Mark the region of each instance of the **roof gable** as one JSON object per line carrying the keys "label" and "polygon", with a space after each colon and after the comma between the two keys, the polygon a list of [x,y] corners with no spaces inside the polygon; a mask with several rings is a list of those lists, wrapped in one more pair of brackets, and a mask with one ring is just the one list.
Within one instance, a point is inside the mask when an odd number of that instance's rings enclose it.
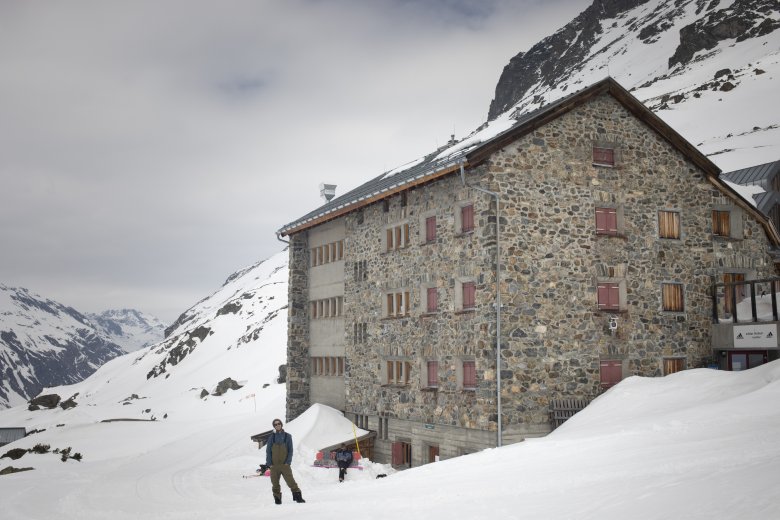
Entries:
{"label": "roof gable", "polygon": [[480,142],[467,137],[461,145],[443,151],[437,150],[408,167],[389,171],[338,197],[298,219],[280,228],[276,233],[281,236],[288,236],[341,216],[399,192],[457,171],[461,166],[472,167],[483,161],[493,153],[532,131],[552,121],[596,97],[606,93],[618,101],[631,113],[660,135],[702,170],[713,185],[757,217],[764,225],[770,238],[776,245],[780,245],[780,237],[769,220],[719,179],[720,171],[716,165],[678,133],[646,107],[610,76],[600,81],[558,100],[519,117],[510,127]]}

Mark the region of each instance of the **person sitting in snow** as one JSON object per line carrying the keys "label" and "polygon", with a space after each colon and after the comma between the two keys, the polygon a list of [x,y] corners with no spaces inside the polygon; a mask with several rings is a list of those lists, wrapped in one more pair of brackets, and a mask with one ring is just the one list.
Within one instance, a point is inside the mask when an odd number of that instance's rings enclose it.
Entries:
{"label": "person sitting in snow", "polygon": [[266,468],[270,466],[270,475],[272,486],[272,492],[276,504],[282,504],[282,499],[280,481],[280,476],[284,477],[285,482],[292,492],[294,502],[303,503],[306,501],[302,498],[302,493],[293,476],[290,465],[292,460],[293,452],[293,444],[291,435],[284,431],[282,423],[280,419],[274,419],[272,423],[274,430],[268,438],[266,446],[266,464],[260,468],[261,473],[264,473]]}
{"label": "person sitting in snow", "polygon": [[344,443],[342,443],[340,448],[336,452],[336,459],[339,469],[339,482],[343,482],[346,475],[347,469],[351,464],[353,460],[353,454],[351,449],[347,449]]}

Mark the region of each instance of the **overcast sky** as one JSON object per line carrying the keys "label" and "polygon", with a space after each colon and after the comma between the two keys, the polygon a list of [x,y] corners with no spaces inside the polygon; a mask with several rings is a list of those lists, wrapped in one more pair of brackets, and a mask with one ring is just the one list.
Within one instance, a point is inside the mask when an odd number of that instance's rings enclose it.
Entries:
{"label": "overcast sky", "polygon": [[135,308],[170,322],[199,300],[215,291],[231,273],[281,250],[274,231],[322,204],[317,187],[322,182],[338,184],[337,195],[379,174],[434,150],[454,134],[460,139],[485,121],[499,75],[510,58],[561,27],[588,6],[591,0],[448,0],[106,1],[0,1],[0,283],[22,287],[87,313],[114,308]]}

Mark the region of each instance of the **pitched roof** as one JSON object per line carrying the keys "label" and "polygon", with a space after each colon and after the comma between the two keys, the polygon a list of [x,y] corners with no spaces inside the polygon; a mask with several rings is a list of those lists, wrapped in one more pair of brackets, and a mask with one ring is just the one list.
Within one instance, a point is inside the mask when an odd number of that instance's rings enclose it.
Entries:
{"label": "pitched roof", "polygon": [[452,173],[463,167],[467,168],[476,166],[496,151],[524,135],[604,93],[608,93],[636,117],[657,132],[695,164],[702,169],[711,183],[737,201],[741,206],[760,218],[767,229],[767,233],[776,245],[780,245],[780,237],[769,220],[752,205],[719,179],[720,169],[689,142],[646,107],[611,77],[602,80],[558,100],[518,117],[507,127],[496,130],[487,125],[454,146],[433,152],[417,162],[382,174],[280,228],[276,233],[281,236],[288,236],[333,219],[399,192]]}
{"label": "pitched roof", "polygon": [[729,172],[722,173],[721,177],[736,184],[745,185],[755,184],[761,181],[770,179],[780,172],[780,160]]}

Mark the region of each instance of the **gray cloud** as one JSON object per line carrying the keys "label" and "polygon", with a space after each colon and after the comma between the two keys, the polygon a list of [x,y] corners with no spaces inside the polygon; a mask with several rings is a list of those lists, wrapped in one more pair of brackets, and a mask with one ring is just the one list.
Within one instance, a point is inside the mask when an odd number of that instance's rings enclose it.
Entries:
{"label": "gray cloud", "polygon": [[230,273],[282,249],[273,231],[320,204],[316,187],[321,182],[336,183],[340,193],[390,168],[409,161],[446,142],[452,132],[462,137],[484,121],[498,76],[510,57],[556,30],[588,5],[588,0],[468,2],[464,0],[416,1],[301,0],[297,1],[163,1],[0,2],[0,178],[0,282],[18,285],[86,311],[132,306],[168,321],[216,288]]}

